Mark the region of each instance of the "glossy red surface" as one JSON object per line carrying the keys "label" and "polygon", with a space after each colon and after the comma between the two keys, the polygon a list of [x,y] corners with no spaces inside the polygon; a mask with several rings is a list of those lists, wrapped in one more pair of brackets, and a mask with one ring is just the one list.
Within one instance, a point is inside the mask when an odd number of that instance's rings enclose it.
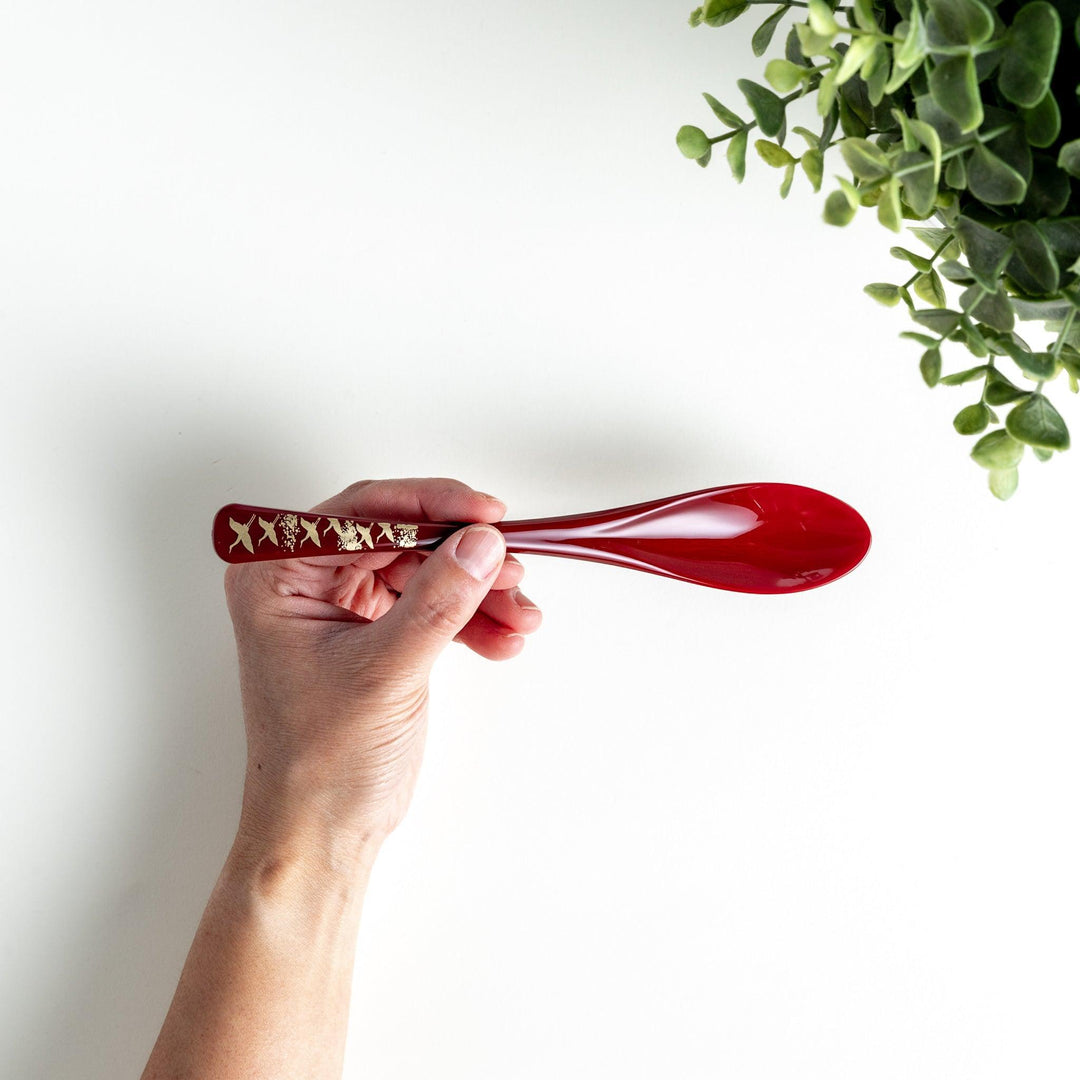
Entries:
{"label": "glossy red surface", "polygon": [[[870,532],[863,518],[846,503],[815,489],[790,484],[762,483],[713,488],[613,509],[577,515],[498,522],[510,552],[553,555],[609,563],[711,587],[753,593],[786,593],[817,587],[846,574],[862,560],[870,545]],[[231,504],[218,512],[213,527],[214,548],[220,557],[232,563],[414,547],[421,549],[435,547],[463,523],[420,523],[404,525]]]}
{"label": "glossy red surface", "polygon": [[716,588],[755,593],[778,593],[804,590],[832,581],[853,569],[867,553],[871,539],[868,525],[854,509],[830,495],[802,486],[770,483],[737,485],[710,489],[591,514],[505,523],[501,527],[510,550],[603,561]]}

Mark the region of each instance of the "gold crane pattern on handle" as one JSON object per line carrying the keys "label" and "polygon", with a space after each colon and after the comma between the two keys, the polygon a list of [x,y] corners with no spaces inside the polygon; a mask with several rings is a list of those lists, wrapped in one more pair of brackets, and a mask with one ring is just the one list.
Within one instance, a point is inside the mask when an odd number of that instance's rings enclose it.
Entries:
{"label": "gold crane pattern on handle", "polygon": [[300,524],[306,534],[305,539],[311,540],[316,547],[321,547],[321,541],[316,526],[316,522],[309,522],[302,517],[300,517]]}
{"label": "gold crane pattern on handle", "polygon": [[253,514],[246,524],[241,524],[232,518],[229,518],[229,524],[232,529],[236,533],[236,537],[228,550],[231,552],[239,542],[252,554],[254,554],[254,547],[251,539],[249,530],[257,517]]}
{"label": "gold crane pattern on handle", "polygon": [[[254,554],[256,545],[267,543],[293,553],[306,545],[324,551],[321,538],[332,532],[336,535],[338,551],[345,552],[372,550],[376,547],[371,532],[378,526],[378,540],[388,539],[395,548],[405,549],[416,547],[419,525],[372,522],[366,525],[353,521],[342,521],[335,517],[314,516],[310,521],[296,514],[278,514],[270,521],[254,514],[246,525],[229,518],[229,524],[236,536],[229,550],[241,543],[249,553]],[[257,518],[263,534],[254,543],[249,532]]]}
{"label": "gold crane pattern on handle", "polygon": [[274,545],[280,547],[276,532],[276,525],[281,515],[276,515],[272,521],[267,521],[261,517],[258,518],[258,522],[263,531],[263,535],[257,541],[260,546],[264,540],[268,540]]}

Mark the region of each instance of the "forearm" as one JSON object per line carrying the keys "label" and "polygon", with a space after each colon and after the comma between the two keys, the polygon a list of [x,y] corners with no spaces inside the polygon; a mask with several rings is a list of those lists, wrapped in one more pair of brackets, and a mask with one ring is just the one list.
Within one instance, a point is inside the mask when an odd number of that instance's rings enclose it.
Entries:
{"label": "forearm", "polygon": [[143,1080],[238,1080],[242,1078],[339,1080],[342,1070],[353,960],[363,898],[375,851],[353,850],[347,860],[327,858],[326,846],[316,834],[272,840],[247,833],[242,827],[212,894],[197,931],[163,1027],[143,1075]]}

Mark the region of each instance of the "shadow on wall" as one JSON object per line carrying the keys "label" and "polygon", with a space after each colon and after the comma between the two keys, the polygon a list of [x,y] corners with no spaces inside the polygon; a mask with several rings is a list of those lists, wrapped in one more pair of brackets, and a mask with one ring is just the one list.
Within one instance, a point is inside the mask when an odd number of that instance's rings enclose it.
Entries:
{"label": "shadow on wall", "polygon": [[96,511],[105,522],[125,521],[133,541],[115,570],[118,606],[131,613],[122,639],[138,643],[137,664],[117,656],[116,679],[128,681],[128,715],[116,718],[135,738],[130,755],[107,781],[128,788],[103,794],[98,804],[108,825],[99,830],[101,872],[62,908],[66,924],[56,932],[69,943],[64,962],[40,985],[40,1000],[29,1004],[30,1025],[20,1036],[22,1061],[9,1062],[4,1074],[27,1080],[99,1080],[140,1074],[171,998],[189,943],[231,841],[239,812],[244,759],[244,744],[232,638],[222,590],[222,566],[210,550],[209,525],[222,487],[220,467],[231,460],[250,473],[252,460],[284,486],[299,488],[294,471],[271,446],[231,429],[225,416],[200,416],[190,424],[198,433],[182,439],[147,430],[146,410],[129,404],[130,422],[99,427],[97,440],[82,451],[113,466],[115,476]]}
{"label": "shadow on wall", "polygon": [[[139,1075],[160,1028],[198,921],[230,845],[238,819],[244,767],[244,744],[234,648],[221,586],[222,566],[210,551],[208,526],[221,503],[253,497],[247,490],[307,490],[313,470],[326,467],[339,477],[341,460],[290,462],[261,432],[274,429],[265,416],[248,416],[241,431],[223,409],[219,415],[201,414],[182,443],[141,429],[146,420],[111,427],[86,452],[122,465],[112,490],[124,505],[102,506],[101,514],[131,520],[136,541],[118,573],[131,576],[119,584],[140,624],[125,631],[145,642],[140,656],[141,716],[120,719],[139,735],[129,789],[106,797],[111,829],[101,836],[103,866],[115,871],[89,883],[62,934],[71,944],[67,965],[41,984],[41,1000],[29,1004],[32,1023],[21,1039],[25,1056],[9,1074],[24,1080],[105,1080]],[[551,499],[551,506],[510,506],[518,516],[597,509],[582,500],[612,505],[738,479],[714,442],[674,439],[660,417],[649,429],[616,415],[587,426],[553,408],[542,425],[489,422],[477,444],[429,455],[424,473],[460,476],[481,486],[477,474],[520,477],[531,498]],[[427,446],[414,445],[390,475],[400,475],[435,447],[453,445],[436,431]],[[333,493],[321,489],[310,491],[309,506]],[[499,447],[494,467],[490,447]]]}

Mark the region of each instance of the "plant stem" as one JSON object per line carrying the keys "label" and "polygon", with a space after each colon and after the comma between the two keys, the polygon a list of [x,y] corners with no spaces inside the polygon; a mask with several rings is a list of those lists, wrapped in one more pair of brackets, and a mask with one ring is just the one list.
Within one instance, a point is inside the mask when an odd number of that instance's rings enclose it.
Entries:
{"label": "plant stem", "polygon": [[[931,270],[933,262],[954,238],[954,234],[950,231],[948,236],[935,250],[929,258],[931,265]],[[912,284],[924,273],[928,273],[931,271],[921,271],[917,269],[913,274],[901,287],[905,288]]]}
{"label": "plant stem", "polygon": [[[970,149],[977,143],[984,143],[990,141],[1011,130],[1015,123],[1010,124],[999,127],[984,135],[974,132],[972,140],[951,148],[941,154],[941,161],[948,160]],[[889,175],[872,182],[878,185],[891,177],[901,177],[910,173],[926,168],[928,163],[925,162],[903,168],[890,173]]]}
{"label": "plant stem", "polygon": [[711,138],[708,140],[711,145],[731,138],[743,131],[748,131],[757,125],[756,120],[749,122],[743,126],[729,131],[719,136]]}
{"label": "plant stem", "polygon": [[[729,131],[721,135],[707,140],[712,144],[732,138],[740,131],[748,131],[758,125],[757,121],[753,120],[740,127]],[[785,97],[780,99],[785,106],[792,101],[802,96],[804,91],[800,90],[792,93]]]}
{"label": "plant stem", "polygon": [[1066,316],[1062,328],[1050,351],[1055,360],[1059,359],[1066,338],[1070,331],[1076,315],[1076,309],[1072,307]]}

